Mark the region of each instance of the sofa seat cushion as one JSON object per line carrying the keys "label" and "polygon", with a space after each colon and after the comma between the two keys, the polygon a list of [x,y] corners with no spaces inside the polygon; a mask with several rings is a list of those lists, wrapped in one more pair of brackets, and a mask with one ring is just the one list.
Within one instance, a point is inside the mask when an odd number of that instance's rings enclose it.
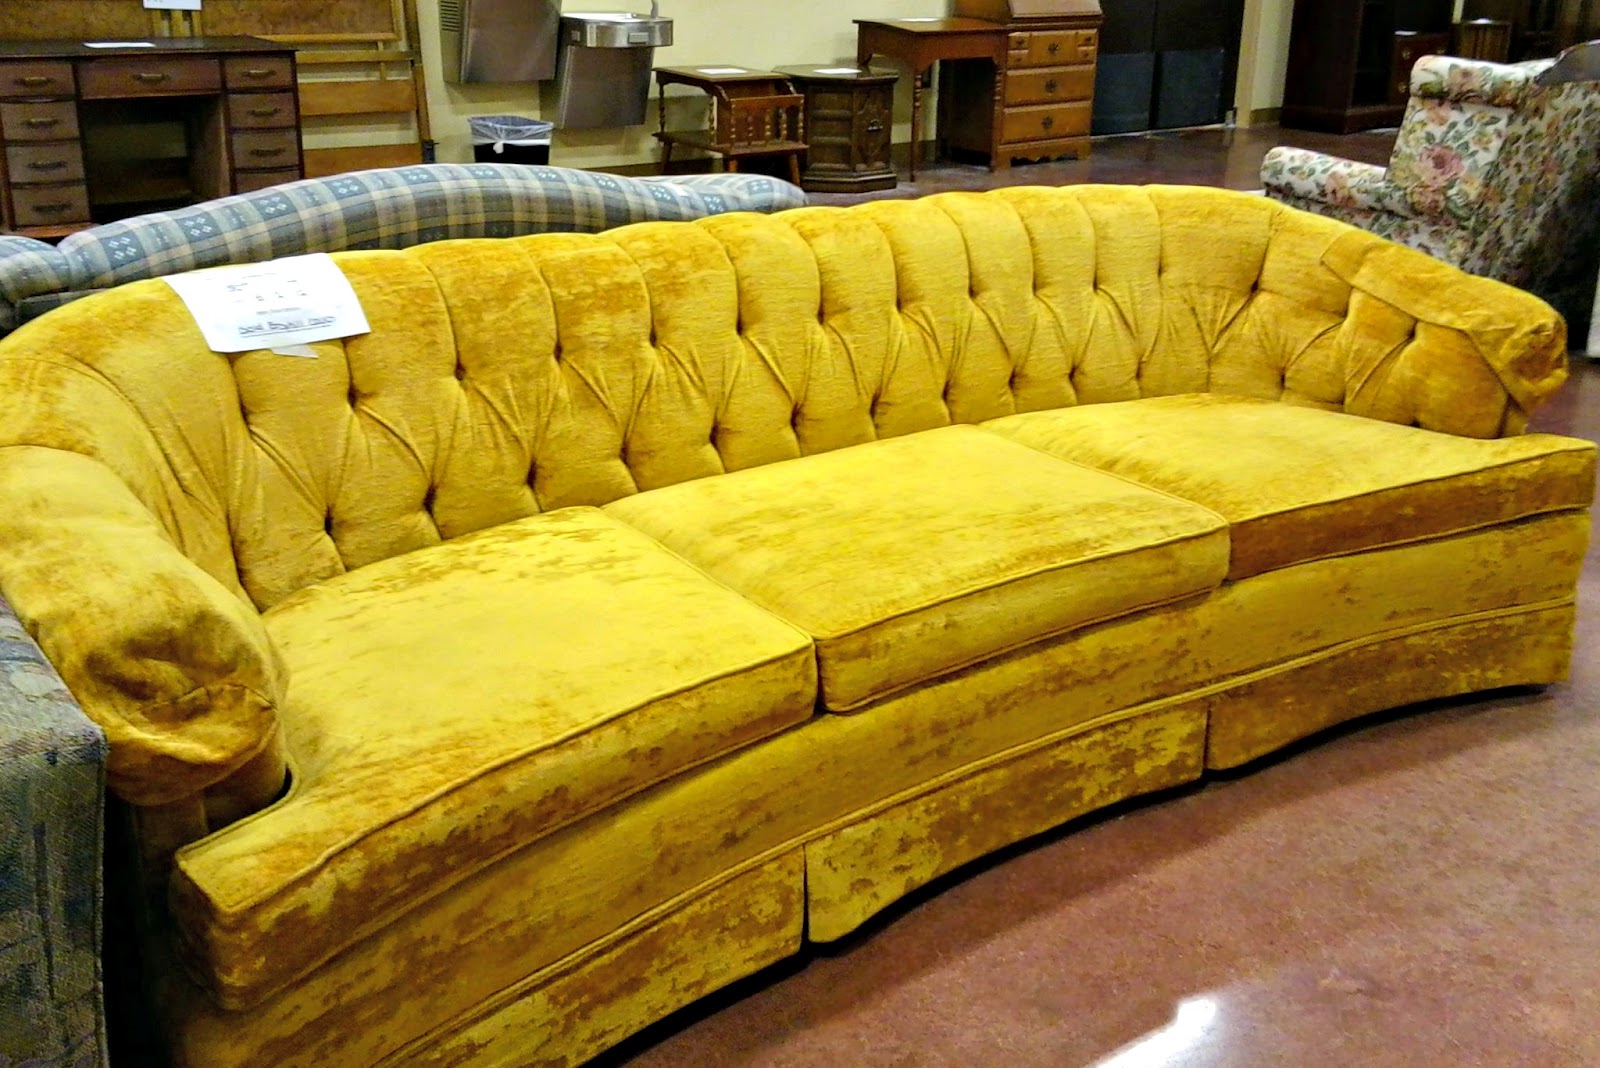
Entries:
{"label": "sofa seat cushion", "polygon": [[844,712],[906,687],[1085,624],[1200,593],[1219,583],[1227,567],[1225,523],[1207,509],[1082,466],[1062,462],[970,426],[952,426],[653,490],[607,504],[609,513],[637,526],[726,584],[808,632],[816,642],[824,708]]}
{"label": "sofa seat cushion", "polygon": [[807,636],[702,575],[645,536],[591,508],[570,508],[506,524],[359,569],[295,594],[266,613],[267,628],[287,662],[291,680],[282,714],[293,780],[281,802],[179,852],[174,890],[176,917],[193,973],[226,1008],[251,1005],[341,948],[513,850],[641,789],[808,719],[815,710],[815,659]]}
{"label": "sofa seat cushion", "polygon": [[1580,440],[1537,434],[1490,440],[1465,438],[1367,418],[1276,402],[1197,393],[1006,416],[983,424],[986,429],[1055,456],[1101,469],[1206,506],[1231,523],[1232,559],[1228,577],[1236,579],[1296,563],[1463,532],[1550,511],[1587,506],[1594,490],[1595,446]]}

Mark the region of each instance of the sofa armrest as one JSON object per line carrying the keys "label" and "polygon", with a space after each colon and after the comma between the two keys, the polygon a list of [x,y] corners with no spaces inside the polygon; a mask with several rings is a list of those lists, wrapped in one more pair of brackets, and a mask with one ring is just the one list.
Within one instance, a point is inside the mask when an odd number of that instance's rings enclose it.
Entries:
{"label": "sofa armrest", "polygon": [[1386,168],[1307,150],[1280,146],[1270,150],[1262,162],[1261,179],[1266,192],[1275,199],[1318,204],[1351,213],[1376,212],[1414,218],[1415,211],[1402,189],[1388,178]]}
{"label": "sofa armrest", "polygon": [[257,610],[178,551],[163,526],[109,467],[89,457],[58,449],[19,445],[0,450],[0,589],[110,744],[107,783],[119,796],[136,805],[159,806],[194,797],[242,769],[257,776],[264,752],[277,744],[275,711],[285,687],[285,675]]}
{"label": "sofa armrest", "polygon": [[1499,281],[1473,275],[1416,250],[1353,231],[1336,238],[1323,255],[1323,264],[1352,288],[1339,343],[1345,350],[1345,411],[1464,436],[1493,437],[1524,432],[1529,415],[1556,393],[1567,377],[1567,336],[1564,320],[1542,299]]}
{"label": "sofa armrest", "polygon": [[38,646],[28,636],[7,603],[0,598],[0,866],[14,891],[0,896],[0,930],[8,931],[0,980],[0,1064],[105,1065],[106,1056],[100,953],[103,788],[106,747],[104,735],[84,714]]}

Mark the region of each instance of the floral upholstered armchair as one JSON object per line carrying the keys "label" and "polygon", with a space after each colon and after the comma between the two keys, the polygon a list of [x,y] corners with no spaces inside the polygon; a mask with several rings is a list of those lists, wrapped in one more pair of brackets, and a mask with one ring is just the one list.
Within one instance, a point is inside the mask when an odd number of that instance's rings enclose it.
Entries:
{"label": "floral upholstered armchair", "polygon": [[1267,195],[1294,206],[1346,221],[1478,274],[1500,279],[1544,297],[1572,321],[1588,319],[1600,247],[1600,41],[1569,48],[1561,57],[1509,65],[1441,56],[1419,58],[1411,74],[1410,97],[1388,169],[1295,148],[1274,147],[1263,160],[1262,179]]}

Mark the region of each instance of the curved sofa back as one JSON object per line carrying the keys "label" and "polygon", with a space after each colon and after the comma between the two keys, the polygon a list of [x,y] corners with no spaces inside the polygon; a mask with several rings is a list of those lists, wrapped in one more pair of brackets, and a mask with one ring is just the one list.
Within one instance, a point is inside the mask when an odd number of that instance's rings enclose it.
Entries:
{"label": "curved sofa back", "polygon": [[[1081,187],[1009,190],[626,227],[601,234],[454,242],[338,256],[370,319],[371,333],[317,346],[318,359],[211,353],[168,285],[144,281],[65,307],[0,344],[0,390],[28,390],[39,402],[0,425],[0,441],[81,451],[113,467],[191,559],[261,609],[336,573],[546,509],[607,502],[640,490],[928,428],[1053,407],[1207,390],[1262,397],[1486,437],[1516,431],[1565,373],[1561,323],[1535,298],[1477,279],[1353,228],[1252,196],[1196,187]],[[1485,316],[1486,293],[1503,307]]]}
{"label": "curved sofa back", "polygon": [[729,211],[772,211],[804,205],[804,194],[790,183],[760,175],[734,174],[661,178],[634,178],[551,166],[427,164],[361,171],[301,180],[168,211],[146,214],[76,232],[55,245],[15,236],[0,239],[0,306],[0,332],[28,316],[15,306],[35,297],[34,315],[88,291],[216,265],[253,262],[302,253],[377,248],[396,249],[451,238],[504,237],[545,232],[596,232],[634,222],[691,219]]}

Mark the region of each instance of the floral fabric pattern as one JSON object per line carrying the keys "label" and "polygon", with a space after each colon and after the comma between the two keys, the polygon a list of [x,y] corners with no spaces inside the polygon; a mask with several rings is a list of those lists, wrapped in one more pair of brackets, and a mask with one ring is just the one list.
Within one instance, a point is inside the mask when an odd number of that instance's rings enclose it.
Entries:
{"label": "floral fabric pattern", "polygon": [[1571,320],[1587,318],[1600,259],[1600,82],[1583,81],[1544,85],[1539,77],[1556,62],[1548,59],[1510,65],[1443,57],[1423,57],[1412,71],[1412,93],[1387,171],[1304,150],[1274,148],[1263,163],[1262,179],[1268,195],[1297,207],[1346,221],[1476,273],[1501,280],[1541,295]]}

